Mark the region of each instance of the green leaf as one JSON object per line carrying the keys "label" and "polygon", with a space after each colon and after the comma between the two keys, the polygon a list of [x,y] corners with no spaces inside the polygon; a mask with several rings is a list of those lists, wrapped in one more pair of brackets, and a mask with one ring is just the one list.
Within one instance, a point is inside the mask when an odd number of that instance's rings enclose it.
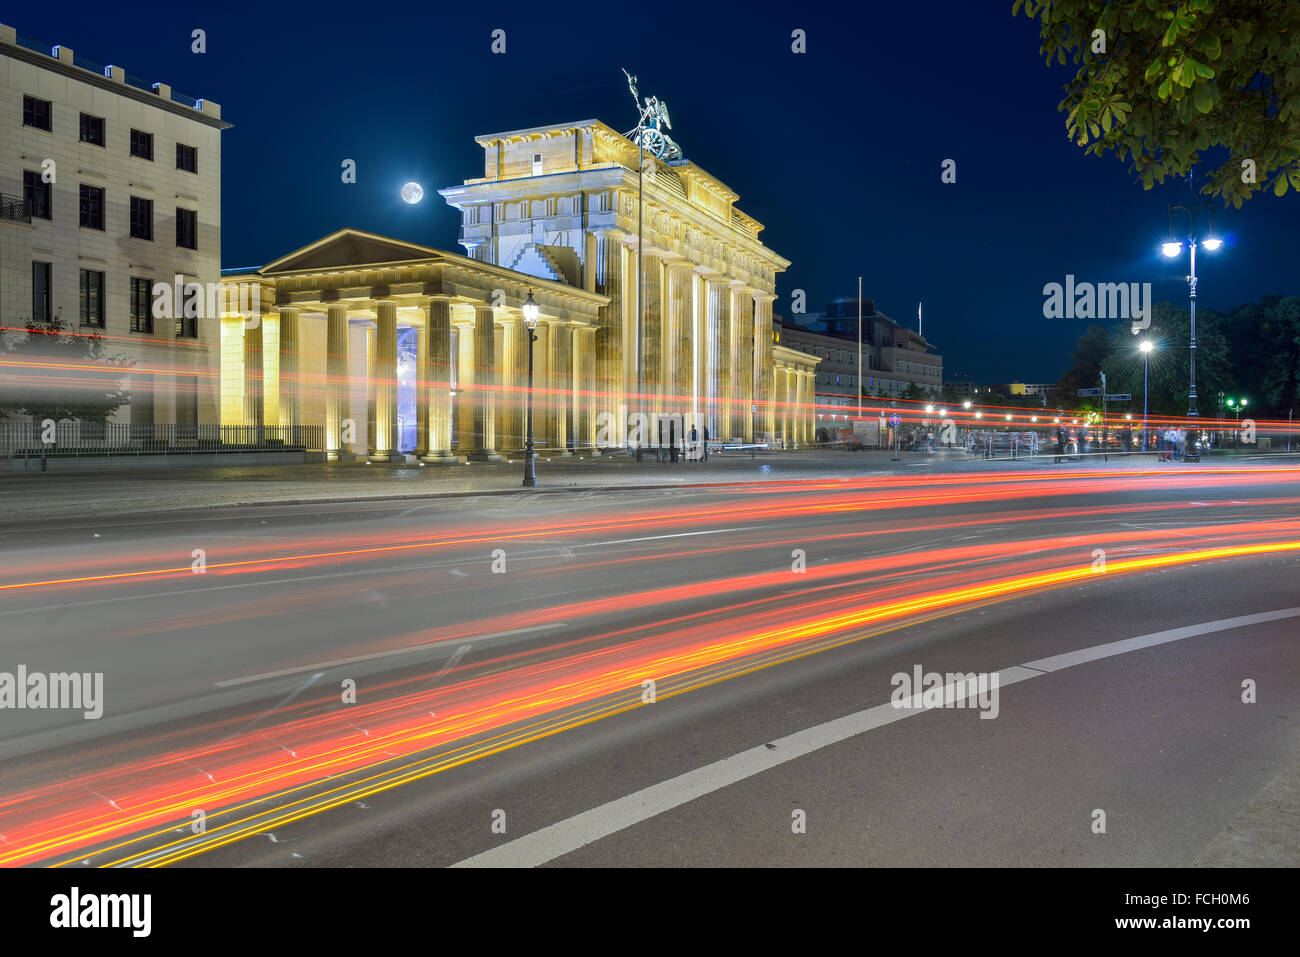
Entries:
{"label": "green leaf", "polygon": [[1288,187],[1287,178],[1284,176],[1278,176],[1274,182],[1274,190],[1275,196],[1282,197],[1287,191]]}
{"label": "green leaf", "polygon": [[1201,63],[1197,61],[1189,59],[1189,63],[1194,67],[1196,73],[1201,77],[1209,79],[1215,77],[1215,70],[1207,64]]}
{"label": "green leaf", "polygon": [[1210,112],[1213,107],[1214,99],[1213,93],[1210,87],[1206,84],[1200,84],[1195,87],[1193,94],[1194,102],[1198,111],[1203,114]]}
{"label": "green leaf", "polygon": [[1162,100],[1167,100],[1169,96],[1173,79],[1172,75],[1166,77],[1159,86],[1157,92],[1157,96]]}

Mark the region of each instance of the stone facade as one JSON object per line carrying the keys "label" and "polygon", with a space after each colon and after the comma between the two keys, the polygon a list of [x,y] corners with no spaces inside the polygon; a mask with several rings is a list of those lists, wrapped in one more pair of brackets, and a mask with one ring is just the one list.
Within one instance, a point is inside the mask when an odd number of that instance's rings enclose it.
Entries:
{"label": "stone facade", "polygon": [[[428,463],[497,459],[522,449],[526,431],[529,336],[522,309],[530,294],[540,310],[532,349],[534,441],[543,454],[595,453],[627,444],[598,375],[601,324],[614,303],[610,296],[447,252],[349,229],[342,230],[256,270],[226,273],[226,286],[258,284],[261,309],[257,313],[229,311],[221,317],[220,423],[257,426],[324,425],[326,456],[332,461],[361,455],[386,463],[409,451]],[[772,345],[770,380],[747,383],[762,393],[743,412],[757,430],[788,447],[812,443],[812,371],[816,359]],[[695,354],[721,356],[728,351],[709,339],[699,350],[678,328],[651,345],[659,350],[661,365],[688,382],[707,380],[695,364]],[[678,304],[679,323],[697,284],[692,276],[669,271],[659,295]],[[674,419],[676,445],[692,422],[673,395],[646,393],[661,402],[645,411]],[[413,386],[414,436],[404,449],[399,426],[399,395]],[[404,388],[399,373],[399,341],[411,341],[416,370]],[[620,367],[624,343],[620,336],[605,346]],[[642,440],[654,445],[658,438],[652,425]],[[740,375],[722,379],[743,390]],[[758,367],[745,355],[744,370]]]}
{"label": "stone facade", "polygon": [[[220,282],[220,134],[225,127],[218,104],[174,94],[166,84],[143,84],[118,66],[93,64],[66,46],[45,47],[18,35],[12,26],[0,26],[0,192],[9,215],[0,215],[0,326],[20,329],[41,305],[33,299],[34,262],[50,264],[49,315],[60,314],[69,331],[105,335],[105,352],[133,360],[129,405],[118,410],[115,421],[149,422],[216,422],[219,322],[215,316],[178,324],[175,315],[132,319],[131,279],[162,284]],[[82,271],[103,275],[103,325],[82,324]],[[48,216],[34,215],[25,195],[25,173],[39,173],[51,168]],[[81,225],[82,185],[102,196],[102,229]],[[151,239],[131,237],[132,199],[151,201]],[[196,215],[195,249],[177,245],[178,209]],[[48,105],[50,130],[24,122],[25,96]],[[133,130],[151,135],[152,160],[131,153]],[[195,149],[197,172],[178,168],[177,143]],[[84,138],[83,115],[95,124],[89,140]]]}
{"label": "stone facade", "polygon": [[590,399],[597,414],[606,413],[620,435],[628,435],[629,416],[636,412],[678,415],[721,441],[778,442],[788,435],[809,436],[812,429],[785,424],[788,373],[808,379],[817,365],[813,358],[788,352],[778,369],[772,315],[776,275],[790,264],[759,241],[762,225],[736,208],[737,195],[714,177],[686,159],[666,163],[642,154],[631,141],[597,120],[478,136],[485,155],[484,176],[439,192],[462,215],[460,241],[469,257],[609,297],[592,330],[596,390]]}

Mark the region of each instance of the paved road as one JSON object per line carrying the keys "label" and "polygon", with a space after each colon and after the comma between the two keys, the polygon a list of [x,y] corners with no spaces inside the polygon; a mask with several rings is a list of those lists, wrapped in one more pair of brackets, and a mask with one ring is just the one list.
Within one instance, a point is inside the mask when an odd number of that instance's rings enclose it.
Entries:
{"label": "paved road", "polygon": [[[776,478],[728,486],[180,510],[103,519],[12,523],[0,529],[0,671],[104,673],[103,717],[90,721],[71,711],[0,710],[0,860],[303,865],[590,864],[1172,864],[1300,861],[1294,830],[1299,684],[1300,472],[1216,466],[1197,469],[1079,468]],[[897,675],[998,674],[1000,686],[960,707],[892,706]]]}

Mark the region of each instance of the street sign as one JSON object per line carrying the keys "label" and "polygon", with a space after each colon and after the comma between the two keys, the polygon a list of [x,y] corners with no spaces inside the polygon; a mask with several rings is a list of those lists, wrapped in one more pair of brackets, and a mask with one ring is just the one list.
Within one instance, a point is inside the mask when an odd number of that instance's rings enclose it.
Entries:
{"label": "street sign", "polygon": [[1132,394],[1109,394],[1104,397],[1108,401],[1128,401],[1132,399]]}
{"label": "street sign", "polygon": [[1079,397],[1099,396],[1103,395],[1103,390],[1100,388],[1092,388],[1088,389],[1078,389],[1077,393]]}
{"label": "street sign", "polygon": [[901,423],[901,417],[896,413],[891,415],[889,421],[891,426],[895,428],[899,427]]}

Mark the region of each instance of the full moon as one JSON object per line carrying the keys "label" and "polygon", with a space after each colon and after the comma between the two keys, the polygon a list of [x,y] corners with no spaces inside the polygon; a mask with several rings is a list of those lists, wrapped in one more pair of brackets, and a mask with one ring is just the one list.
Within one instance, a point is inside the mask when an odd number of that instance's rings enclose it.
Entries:
{"label": "full moon", "polygon": [[423,190],[420,184],[413,182],[408,182],[401,188],[401,196],[404,201],[409,204],[415,204],[421,201],[423,194]]}

